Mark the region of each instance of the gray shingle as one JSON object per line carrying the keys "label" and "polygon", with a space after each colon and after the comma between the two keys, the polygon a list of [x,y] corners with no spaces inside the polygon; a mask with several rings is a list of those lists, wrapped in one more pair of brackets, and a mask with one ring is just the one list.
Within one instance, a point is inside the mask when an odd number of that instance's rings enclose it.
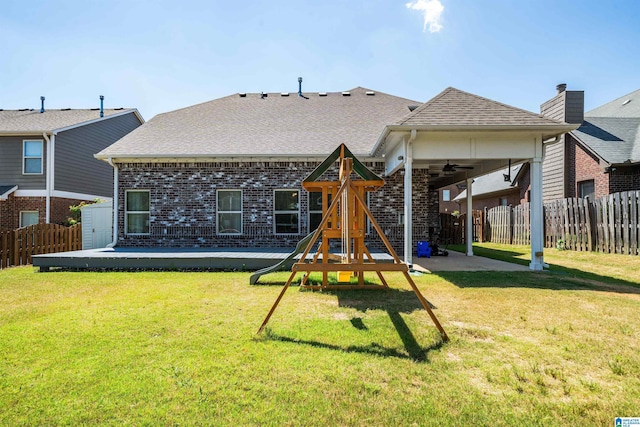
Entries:
{"label": "gray shingle", "polygon": [[[50,131],[82,123],[100,118],[98,109],[68,109],[62,110],[56,109],[46,110],[42,114],[38,108],[33,110],[4,110],[0,111],[0,133],[35,132],[39,132]],[[134,111],[131,109],[105,109],[104,112],[105,117],[125,111]]]}
{"label": "gray shingle", "polygon": [[571,134],[606,161],[612,164],[640,162],[640,89],[585,113],[584,123]]}
{"label": "gray shingle", "polygon": [[420,126],[438,125],[449,126],[496,126],[525,125],[537,126],[556,125],[561,123],[541,115],[517,108],[449,87],[405,117],[395,122],[396,125]]}
{"label": "gray shingle", "polygon": [[356,156],[367,156],[385,126],[409,112],[408,106],[421,104],[415,101],[378,92],[373,95],[366,93],[374,91],[359,87],[348,91],[350,96],[344,96],[342,92],[328,92],[325,97],[315,93],[304,93],[308,100],[293,94],[283,96],[279,93],[270,93],[263,99],[260,94],[233,95],[167,113],[160,114],[98,154],[98,158],[119,157],[203,157],[262,156],[310,156],[324,157],[342,143],[346,144]]}

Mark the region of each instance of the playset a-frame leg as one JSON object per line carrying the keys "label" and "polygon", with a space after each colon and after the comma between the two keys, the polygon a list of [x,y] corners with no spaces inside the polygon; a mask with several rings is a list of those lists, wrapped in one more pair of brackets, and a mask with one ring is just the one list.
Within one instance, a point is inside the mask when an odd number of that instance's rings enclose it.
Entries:
{"label": "playset a-frame leg", "polygon": [[[409,267],[401,261],[367,206],[363,196],[365,192],[382,186],[384,181],[367,169],[342,145],[319,167],[325,170],[315,171],[309,177],[317,178],[340,156],[340,182],[317,182],[308,178],[302,184],[309,191],[322,191],[323,215],[321,222],[298,262],[293,265],[291,274],[259,329],[258,334],[263,330],[298,272],[304,273],[301,286],[314,289],[352,289],[389,288],[382,274],[383,270],[402,272],[409,285],[439,331],[444,341],[448,341],[448,336],[431,309],[429,302],[423,296],[409,274]],[[376,263],[364,243],[366,218],[370,221],[394,262],[390,263]],[[328,285],[328,272],[343,273],[349,277],[356,275],[358,285]],[[330,251],[330,239],[341,239],[342,253],[336,263]],[[364,272],[376,272],[383,285],[364,285]],[[311,286],[306,284],[311,272],[322,272],[322,286]],[[321,236],[322,240],[311,262],[307,262],[307,256]],[[354,161],[358,166],[357,173],[366,180],[354,182],[350,176],[354,169]],[[328,209],[324,208],[330,195],[333,198]]]}

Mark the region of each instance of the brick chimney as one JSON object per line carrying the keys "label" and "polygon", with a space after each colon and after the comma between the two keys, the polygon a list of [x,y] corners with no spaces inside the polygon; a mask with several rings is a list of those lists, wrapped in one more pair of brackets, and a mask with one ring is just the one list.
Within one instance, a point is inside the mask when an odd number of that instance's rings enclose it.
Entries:
{"label": "brick chimney", "polygon": [[540,110],[541,114],[550,118],[568,123],[576,123],[581,124],[584,119],[584,91],[567,91],[565,82],[556,86],[557,94],[552,98],[541,105]]}

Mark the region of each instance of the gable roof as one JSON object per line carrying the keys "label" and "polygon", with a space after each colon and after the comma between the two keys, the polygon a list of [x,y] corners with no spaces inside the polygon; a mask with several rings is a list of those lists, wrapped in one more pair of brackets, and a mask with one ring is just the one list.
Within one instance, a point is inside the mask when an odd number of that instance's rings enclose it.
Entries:
{"label": "gable roof", "polygon": [[[49,132],[92,121],[101,119],[99,113],[99,109],[49,109],[42,113],[38,110],[32,109],[24,110],[0,110],[0,134],[40,134],[44,132]],[[133,112],[143,121],[135,109],[129,109],[120,108],[116,109],[104,109],[104,119],[111,116]]]}
{"label": "gable roof", "polygon": [[393,124],[403,126],[485,126],[510,126],[514,125],[525,126],[536,126],[557,125],[562,123],[547,117],[472,94],[452,87],[449,87],[442,92],[401,119]]}
{"label": "gable roof", "polygon": [[586,113],[583,124],[576,130],[570,133],[589,149],[610,164],[636,163],[640,162],[640,89],[594,109]]}
{"label": "gable roof", "polygon": [[[520,165],[511,166],[511,181],[505,181],[504,176],[508,174],[510,168],[505,168],[473,179],[472,192],[473,197],[497,193],[516,188],[520,185],[517,178],[524,164],[518,164]],[[453,199],[456,201],[464,200],[467,196],[467,190],[465,189]]]}
{"label": "gable roof", "polygon": [[421,104],[415,101],[358,87],[346,92],[304,93],[305,99],[294,93],[283,96],[279,93],[269,93],[264,97],[259,94],[236,94],[178,110],[157,115],[146,123],[96,155],[97,158],[173,158],[274,156],[324,157],[342,143],[347,143],[357,156],[369,156],[371,149],[384,127],[409,112],[409,106]]}

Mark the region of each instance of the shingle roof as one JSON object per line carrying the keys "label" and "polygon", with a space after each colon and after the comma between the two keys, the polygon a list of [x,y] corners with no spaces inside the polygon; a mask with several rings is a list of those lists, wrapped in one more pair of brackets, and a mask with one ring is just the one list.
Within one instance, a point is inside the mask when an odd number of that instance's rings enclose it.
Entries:
{"label": "shingle roof", "polygon": [[18,187],[14,184],[10,185],[0,185],[0,199],[2,199],[9,195],[12,191],[13,190],[17,188]]}
{"label": "shingle roof", "polygon": [[294,93],[284,97],[279,93],[270,93],[263,99],[260,94],[236,94],[178,110],[158,115],[98,154],[98,158],[119,157],[212,157],[255,156],[310,156],[324,157],[342,143],[347,144],[356,156],[368,156],[384,126],[409,112],[409,106],[421,103],[359,87],[348,91],[349,97],[342,92],[316,93],[305,93],[307,100]]}
{"label": "shingle roof", "polygon": [[558,125],[559,122],[544,116],[520,109],[450,87],[449,87],[405,117],[395,122],[396,125],[422,126],[493,126],[528,125],[535,126]]}
{"label": "shingle roof", "polygon": [[[38,108],[32,110],[0,110],[0,133],[7,133],[30,132],[39,133],[63,128],[100,118],[98,109],[48,109],[42,114]],[[132,109],[105,109],[104,112],[105,117],[127,111],[136,111]]]}
{"label": "shingle roof", "polygon": [[[508,174],[508,168],[507,168],[474,178],[472,189],[472,196],[478,196],[493,193],[495,193],[514,188],[514,186],[518,185],[515,179],[523,165],[522,163],[511,167],[511,181],[504,181],[504,175]],[[466,189],[453,199],[457,201],[466,199],[467,195]]]}
{"label": "shingle roof", "polygon": [[571,132],[576,138],[610,164],[633,163],[640,162],[640,90],[633,92],[585,113],[584,123],[577,129]]}

